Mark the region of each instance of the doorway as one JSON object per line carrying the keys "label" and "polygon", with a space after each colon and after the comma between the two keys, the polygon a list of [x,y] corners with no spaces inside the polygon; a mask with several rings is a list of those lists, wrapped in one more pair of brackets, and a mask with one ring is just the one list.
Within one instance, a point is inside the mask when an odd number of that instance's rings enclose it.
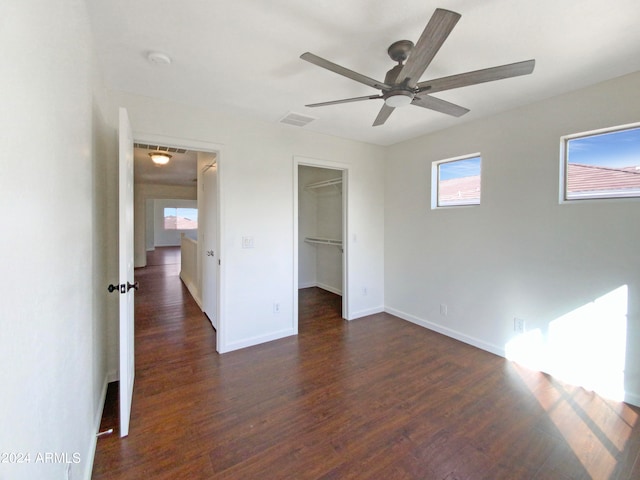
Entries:
{"label": "doorway", "polygon": [[[216,351],[221,352],[225,351],[224,310],[223,298],[220,293],[223,286],[222,267],[219,260],[223,250],[219,240],[222,234],[223,214],[223,206],[221,182],[223,174],[221,166],[224,158],[224,149],[222,145],[201,141],[155,135],[143,134],[134,136],[136,142],[152,145],[165,145],[197,153],[197,160],[196,175],[191,176],[197,186],[197,206],[199,220],[208,231],[207,237],[203,236],[205,228],[198,228],[197,243],[197,272],[195,276],[197,280],[201,307],[206,313],[216,331]],[[202,189],[205,179],[205,172],[210,186],[205,196]],[[213,252],[214,256],[207,256],[207,252]],[[205,269],[205,262],[211,263]]]}
{"label": "doorway", "polygon": [[294,157],[294,287],[294,319],[296,333],[298,329],[299,301],[299,289],[318,288],[337,296],[341,297],[341,316],[345,319],[349,319],[348,284],[348,217],[348,166],[321,160],[298,157]]}

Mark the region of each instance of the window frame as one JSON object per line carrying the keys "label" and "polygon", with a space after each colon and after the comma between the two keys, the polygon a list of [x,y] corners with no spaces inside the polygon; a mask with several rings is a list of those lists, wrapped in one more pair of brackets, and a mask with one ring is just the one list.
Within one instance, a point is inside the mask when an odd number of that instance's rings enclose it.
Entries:
{"label": "window frame", "polygon": [[568,184],[568,152],[569,154],[568,144],[572,140],[591,137],[630,130],[640,130],[640,123],[633,123],[594,130],[565,135],[560,137],[560,166],[559,189],[559,204],[587,201],[607,201],[636,200],[640,199],[640,191],[624,193],[614,193],[610,190],[605,193],[585,194],[569,198],[567,190]]}
{"label": "window frame", "polygon": [[[477,207],[481,205],[482,191],[482,168],[483,160],[480,152],[473,153],[435,161],[432,162],[431,173],[431,209],[436,210],[458,208]],[[439,205],[440,175],[440,166],[443,164],[457,162],[477,158],[480,160],[480,199],[476,202],[472,202],[449,205]]]}

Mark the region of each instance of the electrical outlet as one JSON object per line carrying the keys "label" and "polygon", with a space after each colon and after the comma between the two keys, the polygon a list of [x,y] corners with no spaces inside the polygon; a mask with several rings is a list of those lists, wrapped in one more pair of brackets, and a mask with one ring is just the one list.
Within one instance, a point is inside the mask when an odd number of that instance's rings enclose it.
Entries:
{"label": "electrical outlet", "polygon": [[446,304],[440,304],[440,314],[444,316],[447,316],[448,314],[448,308]]}
{"label": "electrical outlet", "polygon": [[514,331],[517,333],[525,333],[526,326],[525,321],[526,320],[516,317],[514,319]]}

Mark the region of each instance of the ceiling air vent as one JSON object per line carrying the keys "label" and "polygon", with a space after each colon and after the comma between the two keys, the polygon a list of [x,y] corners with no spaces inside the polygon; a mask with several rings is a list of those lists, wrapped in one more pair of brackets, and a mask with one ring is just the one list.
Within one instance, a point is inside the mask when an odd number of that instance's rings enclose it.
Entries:
{"label": "ceiling air vent", "polygon": [[302,127],[306,125],[316,118],[312,117],[292,112],[290,112],[281,119],[280,118],[280,123],[283,123],[296,126]]}
{"label": "ceiling air vent", "polygon": [[147,149],[149,150],[160,151],[171,153],[185,154],[187,151],[186,149],[156,145],[143,144],[139,143],[134,143],[134,148]]}

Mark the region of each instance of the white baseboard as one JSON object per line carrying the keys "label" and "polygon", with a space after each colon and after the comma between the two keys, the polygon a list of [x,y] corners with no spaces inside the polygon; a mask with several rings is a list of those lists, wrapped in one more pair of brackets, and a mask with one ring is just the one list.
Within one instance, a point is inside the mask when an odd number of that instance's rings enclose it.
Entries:
{"label": "white baseboard", "polygon": [[180,278],[187,288],[191,295],[202,311],[202,309],[203,309],[201,300],[200,299],[196,286],[191,280],[187,279],[180,272]]}
{"label": "white baseboard", "polygon": [[380,307],[376,307],[351,313],[350,317],[346,320],[353,320],[371,315],[372,315],[384,312],[385,310],[383,306],[378,306]]}
{"label": "white baseboard", "polygon": [[252,337],[221,345],[219,353],[226,353],[237,350],[283,338],[294,335],[297,333],[291,328],[264,335]]}
{"label": "white baseboard", "polygon": [[338,295],[342,296],[342,290],[323,283],[316,283],[316,285],[315,286],[322,289]]}
{"label": "white baseboard", "polygon": [[450,337],[478,348],[502,357],[506,357],[506,353],[504,348],[486,342],[477,338],[469,336],[457,331],[432,322],[428,321],[407,313],[400,311],[390,307],[385,307],[386,312],[407,321],[444,335]]}
{"label": "white baseboard", "polygon": [[89,441],[88,455],[84,464],[85,468],[83,473],[82,478],[86,480],[91,480],[93,467],[97,445],[97,435],[99,431],[105,403],[109,381],[109,373],[105,377],[100,397],[99,406],[96,411],[94,419],[94,430],[95,432],[92,436]]}
{"label": "white baseboard", "polygon": [[299,289],[317,287],[335,294],[342,296],[342,292],[341,290],[326,284],[321,283],[317,282],[308,282],[310,283],[300,284],[298,288]]}

